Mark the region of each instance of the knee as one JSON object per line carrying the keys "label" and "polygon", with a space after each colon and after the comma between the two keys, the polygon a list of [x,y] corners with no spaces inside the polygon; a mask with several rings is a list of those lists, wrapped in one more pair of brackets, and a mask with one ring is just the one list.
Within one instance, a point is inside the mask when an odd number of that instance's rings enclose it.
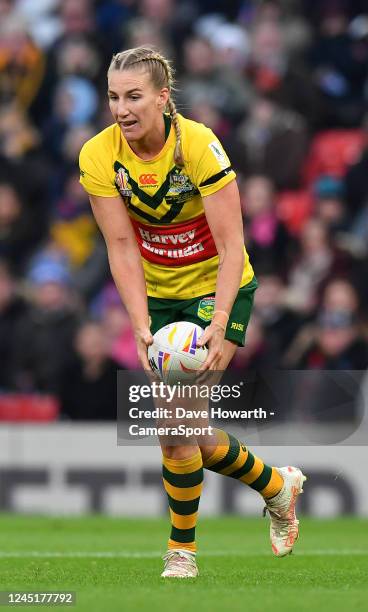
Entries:
{"label": "knee", "polygon": [[208,444],[204,444],[199,446],[203,461],[204,462],[209,459],[215,451],[217,447],[217,445],[216,444],[212,445]]}
{"label": "knee", "polygon": [[165,458],[170,459],[186,459],[191,457],[198,452],[198,446],[180,445],[176,445],[172,446],[162,446],[162,453]]}

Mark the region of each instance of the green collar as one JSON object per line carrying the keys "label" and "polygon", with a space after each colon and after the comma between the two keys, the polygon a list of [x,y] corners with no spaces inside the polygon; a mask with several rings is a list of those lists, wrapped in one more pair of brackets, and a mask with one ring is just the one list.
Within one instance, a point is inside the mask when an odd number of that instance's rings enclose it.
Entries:
{"label": "green collar", "polygon": [[169,135],[171,128],[171,120],[170,116],[164,113],[163,115],[164,119],[165,127],[165,143]]}

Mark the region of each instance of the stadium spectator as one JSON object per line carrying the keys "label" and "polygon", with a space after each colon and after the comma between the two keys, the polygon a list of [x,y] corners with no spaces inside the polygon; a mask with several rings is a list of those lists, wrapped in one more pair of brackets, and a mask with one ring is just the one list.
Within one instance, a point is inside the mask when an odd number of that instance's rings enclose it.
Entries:
{"label": "stadium spectator", "polygon": [[200,103],[207,102],[221,113],[224,117],[229,119],[235,123],[245,116],[251,102],[252,90],[249,84],[244,80],[240,79],[237,72],[227,67],[226,70],[216,65],[214,48],[207,40],[197,37],[193,37],[186,40],[184,44],[184,76],[179,79],[178,90],[178,108],[190,113]]}
{"label": "stadium spectator", "polygon": [[79,172],[74,168],[65,178],[60,198],[56,201],[52,220],[50,224],[50,235],[56,247],[66,255],[71,268],[71,274],[74,288],[78,290],[87,300],[91,299],[104,284],[108,268],[106,253],[101,243],[101,237],[92,215],[88,199],[79,182]]}
{"label": "stadium spectator", "polygon": [[274,366],[282,363],[283,356],[303,323],[303,318],[299,316],[285,304],[285,285],[282,279],[276,273],[265,273],[258,276],[259,286],[255,296],[254,311],[262,325],[267,343],[267,347],[272,356]]}
{"label": "stadium spectator", "polygon": [[368,352],[368,345],[362,334],[361,304],[357,291],[349,280],[342,278],[335,278],[326,284],[322,294],[315,320],[309,322],[301,328],[285,355],[284,364],[288,367],[299,367],[309,369],[317,368],[334,369],[359,369],[358,364],[361,359],[362,368],[366,367]]}
{"label": "stadium spectator", "polygon": [[300,369],[354,370],[363,369],[368,368],[368,347],[366,341],[360,337],[356,318],[348,311],[321,311],[318,318],[314,336],[309,346],[294,364],[287,364]]}
{"label": "stadium spectator", "polygon": [[[228,148],[231,149],[234,137],[234,132],[232,128],[231,122],[222,115],[219,110],[207,101],[203,100],[202,102],[198,102],[192,110],[190,114],[192,119],[200,123],[204,123],[214,131],[214,133],[226,143],[228,143]],[[239,153],[233,145],[233,163],[234,167],[237,167],[236,156],[242,155],[242,152]],[[241,159],[241,165],[243,165],[243,160]]]}
{"label": "stadium spectator", "polygon": [[363,122],[364,137],[365,141],[364,147],[356,162],[351,165],[348,169],[345,176],[345,185],[344,185],[350,218],[356,216],[368,202],[368,115]]}
{"label": "stadium spectator", "polygon": [[63,0],[59,6],[60,14],[63,26],[63,37],[78,34],[89,34],[94,32],[96,28],[96,24],[95,13],[92,0]]}
{"label": "stadium spectator", "polygon": [[0,257],[2,257],[20,271],[26,262],[26,258],[30,255],[32,250],[36,245],[38,236],[37,217],[33,215],[22,199],[15,186],[9,183],[0,182]]}
{"label": "stadium spectator", "polygon": [[107,0],[96,4],[96,17],[98,30],[106,33],[109,39],[113,51],[120,47],[124,36],[123,34],[130,20],[136,12],[134,10],[135,0]]}
{"label": "stadium spectator", "polygon": [[14,9],[14,0],[0,0],[0,19],[2,20],[9,16],[12,12]]}
{"label": "stadium spectator", "polygon": [[5,260],[0,260],[0,361],[1,365],[0,372],[0,391],[11,389],[13,384],[13,372],[14,366],[12,358],[13,346],[13,340],[15,328],[20,317],[24,314],[25,308],[25,302],[17,293],[17,288],[16,281],[9,268]]}
{"label": "stadium spectator", "polygon": [[351,264],[350,256],[336,248],[330,238],[326,225],[320,219],[312,218],[307,222],[302,231],[300,242],[297,247],[298,251],[289,272],[286,295],[287,303],[299,313],[307,315],[313,312],[318,302],[318,293],[323,283],[331,276],[347,273]]}
{"label": "stadium spectator", "polygon": [[280,269],[284,269],[287,262],[290,241],[286,227],[278,218],[276,213],[274,187],[271,181],[266,176],[258,175],[246,180],[241,191],[241,199],[244,222],[244,229],[245,241],[255,266],[259,271],[269,267],[270,262],[276,262]]}
{"label": "stadium spectator", "polygon": [[309,53],[309,58],[313,73],[314,80],[323,96],[325,103],[325,110],[323,116],[324,124],[328,126],[354,126],[361,121],[366,108],[366,103],[363,95],[365,82],[367,77],[368,41],[357,39],[353,32],[349,32],[348,9],[347,3],[343,0],[321,4],[319,33]]}
{"label": "stadium spectator", "polygon": [[29,109],[41,86],[45,71],[45,58],[42,52],[31,39],[25,23],[16,14],[11,14],[1,20],[0,25],[0,104],[10,104],[15,103],[23,110]]}
{"label": "stadium spectator", "polygon": [[70,285],[70,275],[68,267],[61,254],[50,248],[36,257],[32,264],[28,275],[29,287],[29,305],[26,311],[19,320],[14,333],[14,384],[19,391],[45,391],[57,394],[60,390],[62,372],[71,359],[73,339],[80,317]]}
{"label": "stadium spectator", "polygon": [[174,55],[174,49],[168,37],[168,33],[160,28],[157,22],[153,21],[146,17],[141,16],[131,19],[127,26],[125,33],[126,41],[126,46],[129,48],[133,48],[137,45],[148,45],[156,48],[165,49],[167,53],[169,53],[172,58]]}
{"label": "stadium spectator", "polygon": [[[307,148],[307,132],[305,123],[301,115],[293,111],[280,107],[266,97],[258,97],[254,102],[246,119],[235,132],[234,144],[230,148],[230,152],[233,152],[235,165],[247,174],[264,174],[271,178],[279,189],[298,187],[300,183],[302,165]],[[279,164],[282,157],[283,163]]]}
{"label": "stadium spectator", "polygon": [[60,0],[37,0],[37,3],[32,0],[13,0],[13,4],[15,8],[16,14],[22,16],[27,23],[28,29],[37,45],[43,49],[47,50],[60,35],[62,28],[61,20],[58,11]]}
{"label": "stadium spectator", "polygon": [[254,23],[252,34],[251,58],[249,64],[248,73],[256,90],[260,96],[267,96],[281,106],[295,111],[306,119],[311,126],[315,126],[318,122],[318,118],[320,111],[320,101],[317,89],[314,85],[304,61],[298,56],[292,56],[286,45],[283,35],[283,31],[280,23],[274,20],[265,19]]}
{"label": "stadium spectator", "polygon": [[123,368],[108,356],[108,349],[103,326],[97,322],[87,321],[81,325],[76,334],[74,342],[74,359],[63,371],[61,390],[60,394],[62,415],[73,420],[115,420],[117,412],[117,370]]}
{"label": "stadium spectator", "polygon": [[344,200],[344,190],[342,180],[331,176],[322,176],[313,184],[314,198],[314,203],[315,215],[324,222],[331,232],[341,231],[346,229],[348,224],[348,214]]}
{"label": "stadium spectator", "polygon": [[124,368],[133,369],[139,368],[139,363],[134,336],[129,317],[114,284],[109,282],[104,288],[92,306],[92,311],[94,315],[98,317],[104,329],[105,337],[107,342],[109,355]]}
{"label": "stadium spectator", "polygon": [[61,158],[61,169],[58,173],[56,168],[55,171],[58,175],[64,177],[67,171],[75,170],[75,166],[78,156],[79,147],[88,139],[94,135],[94,129],[93,124],[88,124],[82,123],[76,126],[71,126],[66,129],[60,148]]}
{"label": "stadium spectator", "polygon": [[57,246],[66,253],[71,265],[77,267],[82,266],[91,254],[97,234],[97,228],[90,210],[89,201],[79,183],[79,173],[75,170],[66,177],[61,196],[56,203],[53,220],[50,229],[51,236]]}
{"label": "stadium spectator", "polygon": [[341,312],[348,312],[354,317],[359,316],[360,306],[360,301],[356,290],[349,280],[341,278],[337,278],[331,280],[326,286],[323,293],[321,302],[323,310],[330,312],[336,311]]}
{"label": "stadium spectator", "polygon": [[89,80],[82,77],[72,76],[67,76],[58,81],[53,100],[51,115],[44,124],[44,133],[46,146],[53,155],[55,162],[59,161],[62,156],[62,144],[64,138],[71,128],[86,124],[94,119],[98,109],[98,96],[96,88]]}

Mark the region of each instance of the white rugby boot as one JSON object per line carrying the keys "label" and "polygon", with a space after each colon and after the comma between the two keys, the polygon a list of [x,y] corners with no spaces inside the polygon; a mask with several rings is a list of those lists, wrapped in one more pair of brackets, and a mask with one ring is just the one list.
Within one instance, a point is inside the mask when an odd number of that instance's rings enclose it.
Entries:
{"label": "white rugby boot", "polygon": [[299,523],[295,513],[295,508],[298,495],[303,492],[303,484],[306,479],[300,469],[290,466],[281,468],[277,468],[277,470],[284,480],[284,484],[280,492],[274,497],[265,501],[264,517],[268,511],[271,520],[270,529],[270,537],[273,553],[280,558],[291,553],[299,535]]}
{"label": "white rugby boot", "polygon": [[199,574],[196,562],[196,554],[189,551],[180,549],[171,549],[162,557],[165,563],[164,570],[161,575],[161,577],[168,578],[195,578]]}

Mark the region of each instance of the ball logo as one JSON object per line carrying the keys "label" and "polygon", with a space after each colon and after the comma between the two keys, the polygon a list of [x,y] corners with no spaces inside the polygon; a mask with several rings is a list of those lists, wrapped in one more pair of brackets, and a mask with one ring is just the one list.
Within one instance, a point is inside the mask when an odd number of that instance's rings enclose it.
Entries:
{"label": "ball logo", "polygon": [[185,342],[183,347],[182,352],[187,352],[193,355],[197,354],[196,353],[197,335],[197,330],[195,327],[194,330],[190,332]]}
{"label": "ball logo", "polygon": [[170,332],[168,336],[168,341],[170,345],[173,345],[174,337],[176,333],[177,329],[177,326],[175,325]]}
{"label": "ball logo", "polygon": [[157,174],[155,173],[148,173],[144,174],[139,175],[139,183],[142,185],[157,185],[157,178],[156,180]]}
{"label": "ball logo", "polygon": [[165,371],[167,367],[169,362],[170,354],[163,351],[159,351],[158,356],[158,366],[161,376],[163,376],[164,372]]}

